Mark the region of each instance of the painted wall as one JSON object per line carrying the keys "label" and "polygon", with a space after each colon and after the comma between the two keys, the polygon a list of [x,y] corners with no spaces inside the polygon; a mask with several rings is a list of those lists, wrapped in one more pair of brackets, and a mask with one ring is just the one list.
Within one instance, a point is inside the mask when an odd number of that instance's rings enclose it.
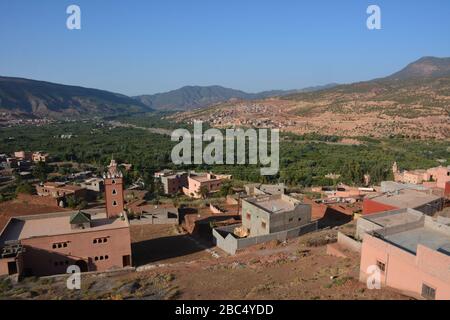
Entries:
{"label": "painted wall", "polygon": [[[26,250],[23,255],[24,261],[24,271],[33,275],[40,276],[66,273],[68,265],[75,264],[78,260],[82,260],[86,262],[88,266],[88,271],[104,271],[114,267],[123,268],[123,256],[127,255],[131,255],[131,241],[129,227],[125,228],[106,230],[54,236],[40,237],[25,239],[21,241]],[[59,243],[66,243],[68,247],[53,248],[53,244]],[[107,242],[98,243],[94,243],[94,239],[101,239],[107,239]]]}
{"label": "painted wall", "polygon": [[412,254],[408,252],[370,235],[366,234],[363,242],[361,255],[360,272],[360,280],[366,282],[368,276],[367,269],[370,265],[376,265],[378,260],[386,265],[385,272],[382,272],[381,277],[382,285],[391,287],[400,290],[406,294],[417,298],[421,296],[423,283],[435,289],[436,289],[436,300],[450,299],[450,256],[444,254],[430,249],[421,245],[418,246],[416,255]]}

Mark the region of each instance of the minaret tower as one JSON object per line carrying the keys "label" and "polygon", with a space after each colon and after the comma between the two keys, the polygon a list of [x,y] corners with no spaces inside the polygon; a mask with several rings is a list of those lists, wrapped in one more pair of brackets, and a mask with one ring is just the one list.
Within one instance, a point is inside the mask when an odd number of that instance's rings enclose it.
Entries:
{"label": "minaret tower", "polygon": [[124,213],[124,206],[123,183],[123,175],[118,168],[116,161],[112,159],[107,171],[103,175],[105,187],[105,194],[106,210],[107,218],[116,218],[122,216]]}

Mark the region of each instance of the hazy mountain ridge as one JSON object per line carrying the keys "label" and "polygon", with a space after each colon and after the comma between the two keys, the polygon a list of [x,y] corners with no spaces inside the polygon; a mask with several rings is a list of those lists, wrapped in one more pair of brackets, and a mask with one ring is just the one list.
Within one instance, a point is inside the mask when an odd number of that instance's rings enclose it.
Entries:
{"label": "hazy mountain ridge", "polygon": [[270,127],[298,133],[314,132],[324,134],[356,137],[361,136],[370,136],[383,137],[395,135],[430,138],[450,138],[450,74],[446,74],[450,64],[450,59],[425,57],[409,65],[400,71],[388,77],[350,84],[340,85],[327,89],[311,92],[294,93],[275,99],[265,99],[234,103],[230,102],[208,108],[178,114],[173,117],[174,120],[189,122],[195,119],[209,122],[212,126],[225,127],[235,126],[256,127]]}
{"label": "hazy mountain ridge", "polygon": [[6,110],[10,112],[15,112],[38,116],[52,117],[56,118],[61,117],[82,117],[96,115],[113,114],[148,111],[151,109],[141,103],[127,96],[102,90],[53,83],[22,78],[0,77],[0,109]]}
{"label": "hazy mountain ridge", "polygon": [[265,91],[257,93],[249,93],[239,90],[232,89],[219,86],[187,86],[174,90],[168,92],[151,95],[142,95],[133,97],[147,106],[159,110],[188,110],[205,107],[219,103],[226,102],[232,99],[245,100],[249,100],[262,99],[271,97],[288,95],[292,93],[314,91],[334,86],[337,84],[330,84],[323,86],[309,87],[304,89],[296,90],[277,90]]}

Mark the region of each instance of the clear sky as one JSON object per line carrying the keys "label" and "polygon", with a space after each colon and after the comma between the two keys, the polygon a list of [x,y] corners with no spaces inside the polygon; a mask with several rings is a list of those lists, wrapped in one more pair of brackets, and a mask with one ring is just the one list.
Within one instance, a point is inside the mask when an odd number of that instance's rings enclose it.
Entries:
{"label": "clear sky", "polygon": [[[153,93],[171,90],[186,85],[221,85],[251,92],[273,89],[291,89],[334,82],[345,83],[381,77],[394,72],[422,56],[450,56],[450,0],[413,1],[399,0],[309,0],[131,0],[125,1],[113,0],[0,0],[0,75],[22,77],[103,89],[130,95]],[[381,7],[382,30],[368,30],[366,26],[367,6],[375,3]],[[81,7],[81,30],[67,30],[66,25],[66,9],[71,3]]]}

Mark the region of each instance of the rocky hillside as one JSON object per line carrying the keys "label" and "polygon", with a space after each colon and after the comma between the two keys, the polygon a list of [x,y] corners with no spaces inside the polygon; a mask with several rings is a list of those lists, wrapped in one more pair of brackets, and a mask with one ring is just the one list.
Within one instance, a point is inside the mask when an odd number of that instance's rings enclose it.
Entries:
{"label": "rocky hillside", "polygon": [[345,85],[341,85],[325,90],[287,95],[278,99],[263,99],[246,102],[228,103],[202,110],[180,114],[173,117],[178,121],[189,121],[196,119],[207,121],[216,126],[241,125],[259,127],[263,126],[277,128],[298,133],[315,132],[323,134],[351,136],[373,136],[377,137],[395,135],[432,138],[450,138],[450,77],[447,73],[450,59],[432,58],[427,57],[414,62],[399,72],[385,78]]}
{"label": "rocky hillside", "polygon": [[4,77],[0,77],[0,111],[31,116],[59,118],[66,117],[82,117],[107,114],[109,115],[132,112],[143,111],[148,111],[151,109],[132,98],[119,94],[101,90],[58,84],[47,82],[18,78]]}

